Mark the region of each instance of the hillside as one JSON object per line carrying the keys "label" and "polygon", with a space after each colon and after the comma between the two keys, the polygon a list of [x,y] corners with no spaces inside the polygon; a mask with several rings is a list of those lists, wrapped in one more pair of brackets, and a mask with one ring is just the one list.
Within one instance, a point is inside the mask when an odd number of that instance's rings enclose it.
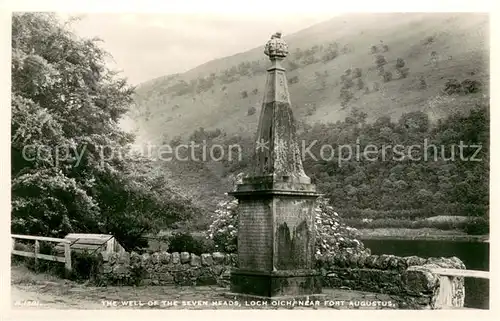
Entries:
{"label": "hillside", "polygon": [[[445,14],[410,13],[406,14],[351,14],[338,17],[285,37],[291,52],[286,61],[291,96],[296,118],[309,123],[342,121],[354,107],[367,113],[369,123],[382,115],[396,119],[404,113],[418,110],[426,112],[432,120],[445,116],[456,110],[467,109],[476,98],[472,95],[452,98],[441,98],[440,94],[448,78],[478,80],[488,87],[489,69],[489,25],[488,16],[484,14]],[[139,134],[139,141],[158,143],[170,140],[178,135],[185,137],[201,126],[206,129],[219,128],[228,134],[239,133],[253,133],[256,128],[265,81],[265,72],[268,62],[262,46],[246,52],[208,62],[183,74],[171,75],[149,81],[139,86],[135,97],[136,107],[130,116],[134,121]],[[341,77],[348,68],[361,68],[361,75],[350,90],[353,96],[346,104],[342,104],[341,93],[342,84]],[[385,56],[384,72],[392,72],[392,80],[385,82],[380,75],[375,64],[375,59],[378,54]],[[395,64],[398,58],[404,58],[407,77],[397,76]],[[378,48],[376,53],[370,52],[373,44]],[[420,86],[423,78],[426,86]],[[255,112],[249,111],[252,107],[256,108]],[[267,39],[262,39],[263,46]]]}

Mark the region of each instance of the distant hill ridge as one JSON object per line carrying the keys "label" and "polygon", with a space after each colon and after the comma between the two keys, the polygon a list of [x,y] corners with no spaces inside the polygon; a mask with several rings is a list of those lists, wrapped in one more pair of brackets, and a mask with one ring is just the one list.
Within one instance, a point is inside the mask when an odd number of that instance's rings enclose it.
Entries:
{"label": "distant hill ridge", "polygon": [[[488,95],[489,63],[489,18],[487,14],[407,13],[403,14],[386,13],[382,14],[348,14],[337,17],[284,37],[289,45],[290,53],[285,62],[295,117],[301,122],[309,123],[341,121],[355,108],[368,114],[368,122],[382,116],[396,118],[404,113],[419,110],[425,111],[434,120],[445,116],[456,110],[467,110],[474,106],[474,101]],[[207,62],[182,74],[170,75],[148,81],[138,86],[135,101],[136,106],[130,115],[139,134],[139,140],[157,143],[170,140],[179,135],[185,138],[200,127],[208,129],[218,128],[228,134],[253,134],[256,128],[265,81],[265,71],[269,63],[263,52],[263,46],[267,39],[263,39],[261,46],[245,52]],[[449,78],[461,81],[468,79],[482,82],[483,88],[479,94],[448,98],[440,94]],[[403,67],[398,66],[398,57],[404,61]],[[380,62],[379,55],[383,56],[385,63]]]}

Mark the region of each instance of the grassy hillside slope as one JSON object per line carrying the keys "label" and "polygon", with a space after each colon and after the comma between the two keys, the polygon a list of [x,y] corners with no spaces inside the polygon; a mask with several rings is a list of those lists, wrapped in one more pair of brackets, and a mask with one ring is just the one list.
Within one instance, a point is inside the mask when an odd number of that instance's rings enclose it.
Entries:
{"label": "grassy hillside slope", "polygon": [[[406,14],[352,14],[340,16],[291,35],[284,35],[291,52],[286,61],[298,64],[293,68],[288,67],[288,79],[296,80],[288,85],[296,118],[307,122],[333,122],[344,119],[353,107],[368,113],[368,122],[382,116],[390,116],[394,119],[406,112],[420,110],[427,112],[432,120],[447,115],[452,111],[467,108],[475,98],[471,96],[452,98],[439,96],[448,78],[480,80],[487,86],[489,75],[489,29],[488,16],[484,14],[445,14],[410,13]],[[159,143],[179,135],[185,137],[201,126],[207,129],[219,128],[229,134],[255,132],[265,83],[265,69],[269,62],[264,55],[262,46],[246,52],[208,62],[183,74],[166,76],[146,82],[137,88],[136,107],[130,116],[134,121],[141,141]],[[363,85],[370,91],[357,90],[347,106],[342,107],[340,97],[341,83],[340,78],[347,68],[361,68]],[[393,73],[393,80],[385,83],[379,75],[374,62],[375,55],[370,52],[371,45],[388,46],[388,52],[379,52],[388,60],[384,69]],[[407,78],[398,79],[395,75],[396,58],[403,58],[409,71]],[[338,56],[334,59],[326,61],[323,57],[329,45],[336,42],[338,47]],[[240,69],[224,78],[224,71],[251,61],[258,68]],[[300,59],[296,54],[297,49],[303,52],[312,49],[313,53]],[[422,77],[427,86],[424,90],[418,87]],[[199,80],[204,77],[211,81],[202,85]],[[247,111],[254,106],[257,111],[252,114]],[[190,86],[178,87],[183,80]],[[377,84],[381,90],[372,90]],[[435,63],[430,62],[433,54]],[[267,39],[261,39],[264,46]]]}

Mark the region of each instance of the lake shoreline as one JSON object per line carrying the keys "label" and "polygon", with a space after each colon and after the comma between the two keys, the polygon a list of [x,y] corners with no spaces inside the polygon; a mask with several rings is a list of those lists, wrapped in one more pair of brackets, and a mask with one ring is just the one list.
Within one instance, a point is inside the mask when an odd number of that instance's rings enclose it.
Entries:
{"label": "lake shoreline", "polygon": [[406,229],[384,228],[379,228],[377,229],[358,229],[361,234],[360,239],[364,240],[435,240],[465,242],[476,242],[489,243],[489,235],[468,235],[460,231],[447,231],[435,229]]}

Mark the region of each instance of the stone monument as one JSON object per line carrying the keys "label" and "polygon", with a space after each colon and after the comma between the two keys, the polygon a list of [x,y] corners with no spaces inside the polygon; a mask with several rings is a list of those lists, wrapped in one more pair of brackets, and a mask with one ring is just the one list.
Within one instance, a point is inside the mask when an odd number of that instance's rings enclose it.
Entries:
{"label": "stone monument", "polygon": [[299,144],[296,137],[296,131],[287,84],[286,73],[280,62],[288,55],[288,46],[281,37],[281,33],[275,33],[266,44],[264,53],[270,58],[271,65],[267,72],[267,80],[256,138],[252,172],[247,174],[237,186],[234,192],[228,193],[239,199],[238,267],[231,271],[231,294],[259,299],[307,298],[321,293],[321,279],[319,273],[314,269],[315,259],[315,201],[319,195],[303,168]]}

